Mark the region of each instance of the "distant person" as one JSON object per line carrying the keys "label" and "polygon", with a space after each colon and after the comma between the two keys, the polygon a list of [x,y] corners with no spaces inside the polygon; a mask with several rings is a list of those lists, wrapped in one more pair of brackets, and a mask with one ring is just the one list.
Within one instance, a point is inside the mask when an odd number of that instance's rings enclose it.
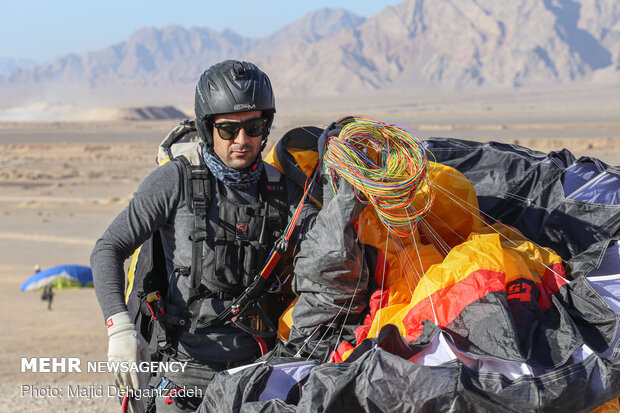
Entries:
{"label": "distant person", "polygon": [[[230,322],[230,317],[201,328],[208,321],[216,319],[249,286],[263,266],[266,256],[280,237],[302,196],[302,190],[270,165],[262,161],[261,152],[265,147],[276,109],[271,83],[267,75],[252,63],[228,60],[212,66],[201,75],[195,90],[196,127],[202,141],[201,148],[193,154],[199,165],[190,161],[191,155],[180,157],[157,168],[142,182],[126,209],[120,213],[97,242],[91,256],[95,290],[105,318],[109,337],[108,360],[140,362],[148,358],[148,343],[136,330],[128,312],[124,296],[125,276],[122,263],[144,242],[159,231],[165,259],[168,286],[166,295],[156,302],[159,308],[165,308],[167,315],[176,316],[177,324],[162,322],[163,330],[153,332],[152,342],[167,350],[163,360],[189,361],[185,373],[168,373],[151,381],[152,386],[178,387],[203,392],[217,372],[253,362],[263,351],[261,340]],[[170,398],[156,397],[156,412],[195,410],[202,399],[181,396]],[[118,384],[136,389],[147,387],[147,375],[117,374]],[[307,230],[318,211],[308,202],[302,212]],[[197,169],[202,171],[202,181],[190,178]],[[275,305],[276,294],[267,296]],[[262,315],[250,312],[256,320]]]}
{"label": "distant person", "polygon": [[48,302],[48,310],[51,310],[51,307],[54,293],[53,293],[51,284],[48,286],[44,287],[44,289],[41,296],[41,300],[47,300]]}
{"label": "distant person", "polygon": [[[51,310],[52,301],[53,299],[53,295],[52,286],[50,285],[45,287],[44,288],[42,292],[41,299],[41,300],[45,301],[46,299],[48,302],[48,310]],[[40,266],[41,265],[37,264],[34,267],[34,273],[36,274],[40,272],[41,270]]]}

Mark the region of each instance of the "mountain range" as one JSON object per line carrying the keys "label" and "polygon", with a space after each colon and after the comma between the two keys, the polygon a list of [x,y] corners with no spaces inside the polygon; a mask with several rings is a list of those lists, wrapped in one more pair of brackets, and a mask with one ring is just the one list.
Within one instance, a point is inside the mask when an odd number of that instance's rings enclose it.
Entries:
{"label": "mountain range", "polygon": [[228,58],[246,59],[257,63],[270,77],[279,96],[356,94],[372,91],[402,92],[433,89],[524,88],[582,83],[620,84],[620,2],[613,0],[407,0],[366,19],[346,10],[320,9],[266,37],[255,39],[242,36],[229,29],[219,32],[204,27],[187,29],[180,26],[140,29],[125,41],[101,50],[80,54],[70,54],[33,67],[31,61],[23,65],[5,60],[0,76],[0,89],[22,90],[31,96],[52,85],[56,91],[62,89],[61,85],[71,85],[71,90],[87,90],[92,97],[99,91],[148,90],[191,90],[200,73],[213,63]]}

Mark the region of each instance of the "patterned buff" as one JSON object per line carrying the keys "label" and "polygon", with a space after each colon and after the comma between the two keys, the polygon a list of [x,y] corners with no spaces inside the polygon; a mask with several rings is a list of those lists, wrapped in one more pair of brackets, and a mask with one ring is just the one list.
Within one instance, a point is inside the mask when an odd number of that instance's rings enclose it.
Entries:
{"label": "patterned buff", "polygon": [[203,150],[203,156],[206,164],[215,177],[227,186],[241,190],[249,188],[256,185],[260,178],[264,166],[260,154],[259,155],[256,162],[253,167],[240,170],[233,169],[227,166],[217,157],[207,152],[205,147]]}

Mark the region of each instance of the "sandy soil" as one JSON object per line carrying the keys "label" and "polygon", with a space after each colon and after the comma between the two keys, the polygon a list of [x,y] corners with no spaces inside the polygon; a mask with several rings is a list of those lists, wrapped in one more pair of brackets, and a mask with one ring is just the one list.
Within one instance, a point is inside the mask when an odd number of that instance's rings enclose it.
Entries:
{"label": "sandy soil", "polygon": [[[67,386],[74,384],[105,386],[111,382],[111,375],[99,373],[21,373],[21,357],[81,357],[82,363],[106,360],[107,339],[102,317],[92,289],[56,292],[52,311],[48,311],[39,294],[18,292],[21,282],[30,275],[34,264],[44,267],[71,263],[88,265],[89,255],[95,241],[117,213],[121,211],[140,182],[155,165],[157,145],[175,121],[144,122],[0,123],[0,300],[3,309],[5,333],[0,338],[0,388],[12,411],[115,411],[118,407],[115,397],[68,397]],[[593,97],[580,107],[568,106],[559,109],[551,104],[536,104],[536,96],[527,96],[520,101],[506,102],[499,100],[471,105],[448,100],[407,107],[392,100],[357,106],[355,100],[330,101],[328,107],[306,103],[295,111],[287,107],[279,112],[272,137],[277,140],[287,128],[302,125],[325,124],[343,115],[362,112],[387,121],[411,124],[422,137],[443,136],[471,139],[509,141],[545,151],[566,147],[578,155],[596,156],[611,164],[620,165],[620,104],[608,96],[605,105]],[[24,385],[59,388],[64,393],[62,397],[38,397],[28,392],[21,396]],[[594,111],[591,102],[599,102]],[[562,96],[553,99],[564,101]]]}

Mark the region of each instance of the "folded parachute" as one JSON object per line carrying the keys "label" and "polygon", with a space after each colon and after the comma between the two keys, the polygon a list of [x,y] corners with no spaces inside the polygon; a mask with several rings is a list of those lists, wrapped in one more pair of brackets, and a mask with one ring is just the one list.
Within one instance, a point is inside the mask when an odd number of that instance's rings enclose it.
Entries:
{"label": "folded parachute", "polygon": [[[249,369],[233,374],[220,374],[210,386],[202,410],[215,406],[229,410],[306,412],[325,411],[466,411],[487,412],[590,411],[606,403],[610,411],[617,411],[620,392],[620,259],[620,171],[591,158],[575,159],[567,150],[545,154],[514,145],[433,138],[425,143],[437,162],[430,165],[431,182],[437,194],[432,208],[413,236],[404,238],[389,235],[373,208],[365,208],[356,225],[371,279],[367,293],[368,309],[354,329],[354,337],[338,344],[331,361],[310,369],[303,362],[296,377],[294,364],[286,364],[290,378],[285,386],[268,380],[270,369]],[[310,146],[286,148],[301,137],[312,141],[311,133],[298,128],[288,133],[267,159],[284,171],[292,165],[307,174],[317,157]],[[334,323],[344,322],[346,302],[333,315]],[[242,381],[245,392],[235,394],[225,390]],[[287,396],[269,400],[264,395],[266,391]],[[322,273],[322,257],[317,256],[314,268]],[[270,360],[272,367],[294,359]],[[316,347],[316,336],[303,345]]]}

